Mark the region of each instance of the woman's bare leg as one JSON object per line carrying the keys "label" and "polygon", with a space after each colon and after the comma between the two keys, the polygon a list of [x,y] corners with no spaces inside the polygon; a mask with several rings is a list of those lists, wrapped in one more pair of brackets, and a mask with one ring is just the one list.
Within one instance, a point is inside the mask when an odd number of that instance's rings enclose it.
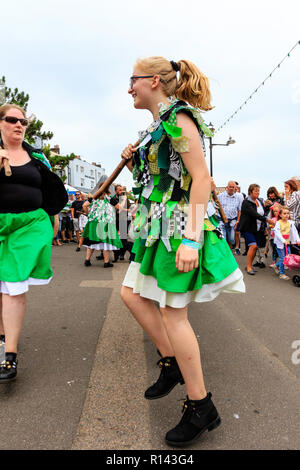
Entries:
{"label": "woman's bare leg", "polygon": [[110,259],[110,250],[103,250],[104,263],[109,263]]}
{"label": "woman's bare leg", "polygon": [[128,287],[122,286],[121,292],[121,296],[124,302],[131,312],[137,321],[142,327],[146,333],[154,343],[162,355],[163,357],[170,356],[174,356],[174,351],[170,343],[162,318],[160,311],[156,307],[153,301],[142,297],[138,294],[134,294],[132,289]]}
{"label": "woman's bare leg", "polygon": [[195,334],[188,319],[187,312],[187,307],[180,309],[167,306],[166,308],[161,308],[163,322],[164,324],[178,364],[186,385],[187,392],[189,399],[196,400],[200,400],[206,397],[207,393],[205,387],[201,363],[199,345]]}
{"label": "woman's bare leg", "polygon": [[86,260],[88,261],[90,260],[92,255],[94,251],[94,249],[87,248],[86,255]]}
{"label": "woman's bare leg", "polygon": [[250,245],[249,248],[247,255],[247,270],[249,271],[253,269],[252,265],[257,251],[257,245]]}
{"label": "woman's bare leg", "polygon": [[2,319],[4,328],[5,338],[5,346],[6,352],[12,352],[17,353],[19,336],[22,328],[26,310],[26,293],[14,296],[2,294]]}

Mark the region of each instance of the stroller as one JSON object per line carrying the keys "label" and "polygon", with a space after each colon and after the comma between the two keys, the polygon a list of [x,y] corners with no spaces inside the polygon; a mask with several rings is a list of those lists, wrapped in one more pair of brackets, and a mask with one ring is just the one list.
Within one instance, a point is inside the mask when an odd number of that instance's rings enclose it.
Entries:
{"label": "stroller", "polygon": [[[298,255],[294,254],[288,254],[286,246],[286,255],[283,262],[285,266],[287,266],[290,270],[295,269],[299,269],[300,271],[300,247],[293,245],[293,248],[299,253]],[[294,275],[292,279],[293,282],[295,286],[300,287],[300,276],[298,275]]]}

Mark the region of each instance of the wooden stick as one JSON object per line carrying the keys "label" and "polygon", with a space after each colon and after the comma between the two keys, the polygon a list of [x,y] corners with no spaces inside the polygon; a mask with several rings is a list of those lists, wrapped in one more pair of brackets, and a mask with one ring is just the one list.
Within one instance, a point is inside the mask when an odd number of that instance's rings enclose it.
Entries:
{"label": "wooden stick", "polygon": [[215,190],[213,192],[212,190],[212,195],[213,199],[217,206],[221,217],[223,222],[226,223],[228,222],[228,220],[223,209],[221,204],[217,196],[217,194]]}
{"label": "wooden stick", "polygon": [[[103,192],[109,187],[121,172],[130,160],[122,158],[122,159],[111,175],[105,181],[98,190],[94,193],[93,198],[94,199],[98,199]],[[140,140],[138,140],[133,146],[133,148],[137,148],[140,142]]]}
{"label": "wooden stick", "polygon": [[5,175],[8,177],[12,175],[11,167],[10,166],[9,162],[7,158],[3,158],[2,160],[3,168],[4,166]]}
{"label": "wooden stick", "polygon": [[108,188],[121,172],[130,160],[122,159],[111,175],[110,175],[100,187],[93,195],[93,199],[98,199],[103,192]]}

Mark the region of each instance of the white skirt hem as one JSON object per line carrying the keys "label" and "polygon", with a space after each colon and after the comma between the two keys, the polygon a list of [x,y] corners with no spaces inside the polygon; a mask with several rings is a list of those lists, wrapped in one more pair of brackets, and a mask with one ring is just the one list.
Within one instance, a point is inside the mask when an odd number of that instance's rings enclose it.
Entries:
{"label": "white skirt hem", "polygon": [[221,292],[230,293],[245,293],[245,286],[243,280],[243,275],[239,268],[238,268],[226,278],[219,282],[212,284],[204,284],[201,289],[197,290],[189,291],[185,293],[168,292],[158,287],[156,278],[150,276],[146,276],[139,272],[140,267],[140,263],[131,262],[124,279],[122,285],[133,289],[133,292],[138,294],[143,297],[159,302],[161,308],[165,308],[166,306],[170,306],[174,308],[183,308],[193,301],[196,302],[206,302],[214,300]]}
{"label": "white skirt hem", "polygon": [[6,294],[12,296],[14,296],[22,294],[28,291],[30,285],[45,285],[51,282],[52,276],[48,279],[42,279],[30,278],[27,280],[19,282],[14,282],[0,281],[0,293],[2,294]]}
{"label": "white skirt hem", "polygon": [[84,247],[97,250],[116,250],[120,249],[115,246],[107,243],[97,243],[99,244],[94,244],[89,246],[85,245],[83,245]]}

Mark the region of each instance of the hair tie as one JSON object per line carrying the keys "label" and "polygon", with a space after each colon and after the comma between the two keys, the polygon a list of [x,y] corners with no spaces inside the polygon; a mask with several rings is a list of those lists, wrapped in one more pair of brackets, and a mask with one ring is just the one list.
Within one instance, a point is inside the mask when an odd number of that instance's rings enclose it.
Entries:
{"label": "hair tie", "polygon": [[173,69],[175,72],[179,72],[180,70],[179,66],[178,65],[175,61],[170,61],[171,64]]}

